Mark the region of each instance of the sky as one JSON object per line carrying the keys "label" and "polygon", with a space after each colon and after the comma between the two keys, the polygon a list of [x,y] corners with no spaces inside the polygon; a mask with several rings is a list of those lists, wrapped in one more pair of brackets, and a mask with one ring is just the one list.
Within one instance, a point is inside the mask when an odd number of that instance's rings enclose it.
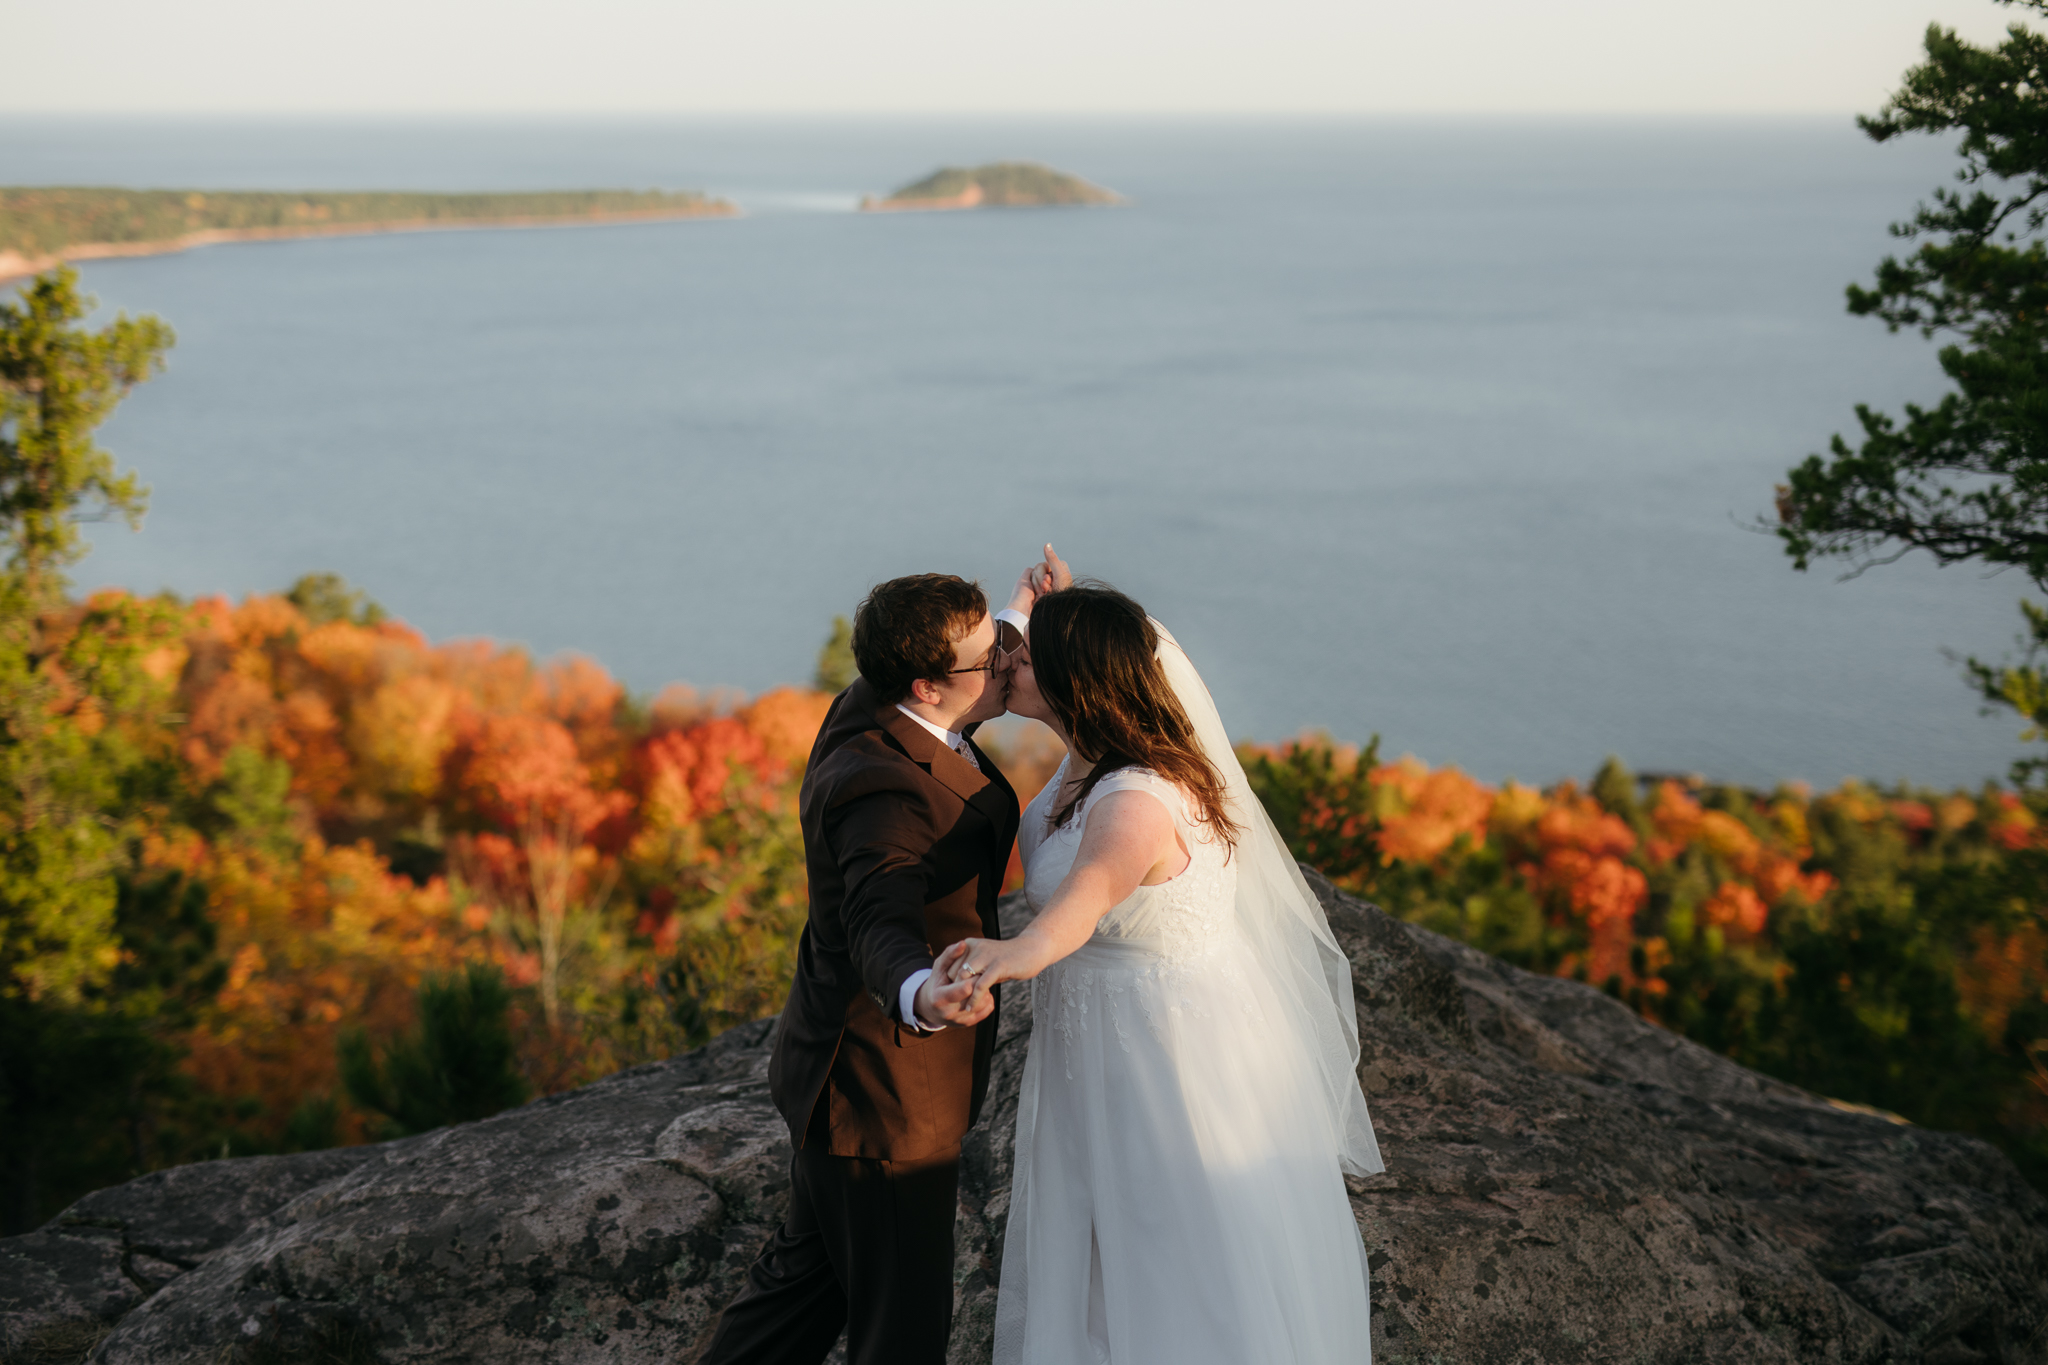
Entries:
{"label": "sky", "polygon": [[1717,0],[1711,4],[1651,4],[1641,0],[962,0],[154,0],[0,0],[0,114],[125,113],[371,115],[822,113],[1199,114],[1838,114],[1875,109],[1916,55],[1926,24],[1938,21],[1982,42],[2028,12],[1981,0]]}

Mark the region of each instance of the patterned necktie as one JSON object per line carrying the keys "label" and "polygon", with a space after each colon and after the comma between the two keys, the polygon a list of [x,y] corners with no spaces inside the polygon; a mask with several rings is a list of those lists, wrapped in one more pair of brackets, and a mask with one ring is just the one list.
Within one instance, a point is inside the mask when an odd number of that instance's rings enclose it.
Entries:
{"label": "patterned necktie", "polygon": [[957,744],[952,745],[953,750],[972,766],[976,771],[980,772],[980,766],[965,738],[963,736]]}

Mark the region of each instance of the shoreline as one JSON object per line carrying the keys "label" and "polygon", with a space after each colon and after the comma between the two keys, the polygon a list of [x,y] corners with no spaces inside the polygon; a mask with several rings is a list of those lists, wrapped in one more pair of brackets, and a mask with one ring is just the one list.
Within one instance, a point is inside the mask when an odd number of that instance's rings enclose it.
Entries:
{"label": "shoreline", "polygon": [[173,254],[197,247],[242,242],[416,232],[563,227],[742,216],[738,207],[724,200],[713,200],[692,208],[467,219],[433,218],[354,223],[202,230],[172,238],[133,242],[76,243],[36,257],[11,249],[0,249],[0,284],[28,277],[68,262]]}
{"label": "shoreline", "polygon": [[970,183],[966,189],[955,195],[914,198],[879,198],[864,196],[857,211],[865,213],[886,212],[936,212],[968,210],[979,207],[984,203],[985,194],[979,183]]}

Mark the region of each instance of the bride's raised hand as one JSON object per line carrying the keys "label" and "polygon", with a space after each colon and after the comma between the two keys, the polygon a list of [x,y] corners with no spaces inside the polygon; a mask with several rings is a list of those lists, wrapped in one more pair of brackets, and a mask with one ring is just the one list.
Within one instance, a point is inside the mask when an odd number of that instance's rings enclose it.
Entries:
{"label": "bride's raised hand", "polygon": [[1043,559],[1030,564],[1021,574],[1007,607],[1028,616],[1038,599],[1048,593],[1070,587],[1073,581],[1072,571],[1048,543],[1044,547]]}
{"label": "bride's raised hand", "polygon": [[1039,595],[1049,592],[1063,590],[1072,586],[1073,576],[1070,568],[1057,554],[1051,544],[1044,545],[1044,555],[1041,564],[1035,566],[1033,571],[1039,575]]}

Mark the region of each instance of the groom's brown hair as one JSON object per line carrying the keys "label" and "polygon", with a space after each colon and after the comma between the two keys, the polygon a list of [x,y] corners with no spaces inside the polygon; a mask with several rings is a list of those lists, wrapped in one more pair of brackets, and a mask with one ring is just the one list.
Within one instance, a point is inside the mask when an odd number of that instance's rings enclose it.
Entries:
{"label": "groom's brown hair", "polygon": [[917,679],[938,680],[955,668],[954,642],[973,628],[989,610],[980,585],[954,575],[920,574],[890,580],[874,586],[855,611],[852,648],[857,668],[884,704],[902,702]]}

